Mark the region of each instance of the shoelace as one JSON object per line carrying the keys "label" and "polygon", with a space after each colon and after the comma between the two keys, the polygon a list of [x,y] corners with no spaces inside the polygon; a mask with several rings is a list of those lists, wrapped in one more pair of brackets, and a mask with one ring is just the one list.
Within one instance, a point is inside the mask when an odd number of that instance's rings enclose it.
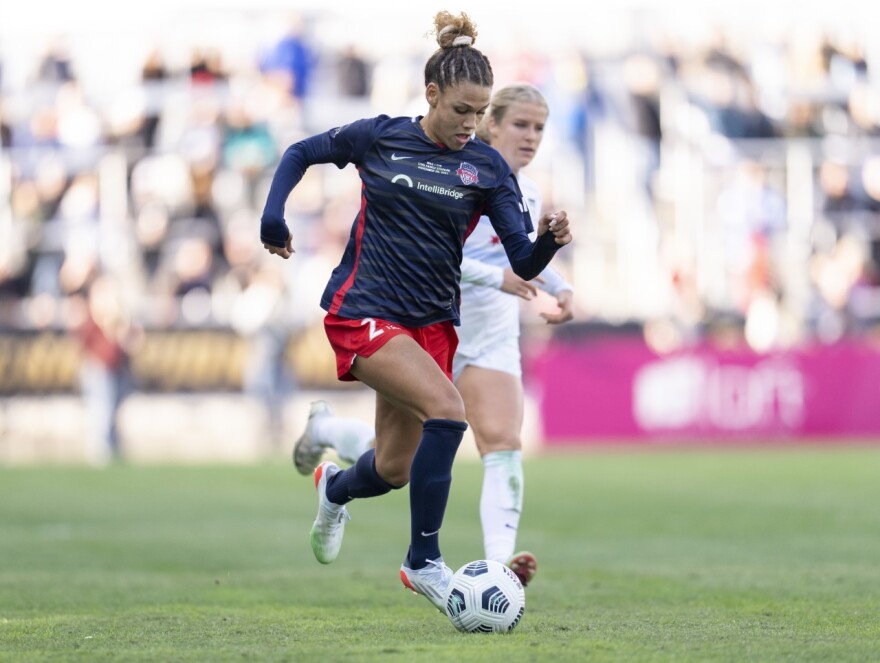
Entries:
{"label": "shoelace", "polygon": [[346,508],[340,505],[339,511],[334,514],[330,514],[326,513],[332,509],[324,509],[324,515],[329,525],[335,526],[351,520],[351,517]]}
{"label": "shoelace", "polygon": [[438,576],[437,579],[441,580],[445,578],[445,572],[446,566],[443,562],[441,557],[439,560],[426,560],[428,564],[434,566],[435,568],[430,570],[426,575],[433,576]]}

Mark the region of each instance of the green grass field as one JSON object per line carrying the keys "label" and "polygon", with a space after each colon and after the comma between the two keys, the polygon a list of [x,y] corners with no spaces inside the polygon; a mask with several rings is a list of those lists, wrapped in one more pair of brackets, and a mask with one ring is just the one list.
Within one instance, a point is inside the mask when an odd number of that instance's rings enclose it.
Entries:
{"label": "green grass field", "polygon": [[[0,661],[506,661],[880,661],[880,448],[592,453],[545,456],[527,461],[526,505],[519,542],[539,555],[539,574],[527,593],[526,616],[512,635],[462,635],[424,599],[403,589],[397,574],[408,540],[407,491],[354,504],[340,559],[325,568],[314,561],[307,539],[316,504],[313,483],[282,463],[253,467],[114,467],[104,470],[53,468],[0,470]],[[454,568],[483,555],[478,517],[480,465],[459,460],[441,540],[448,563]]]}

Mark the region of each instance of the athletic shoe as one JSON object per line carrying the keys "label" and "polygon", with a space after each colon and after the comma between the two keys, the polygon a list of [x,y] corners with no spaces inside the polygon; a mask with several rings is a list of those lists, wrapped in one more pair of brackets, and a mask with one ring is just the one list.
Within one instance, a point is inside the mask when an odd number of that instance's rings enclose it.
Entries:
{"label": "athletic shoe", "polygon": [[303,475],[308,475],[314,472],[323,455],[324,451],[328,446],[315,440],[313,432],[313,425],[317,418],[331,415],[329,404],[322,399],[311,403],[308,420],[305,430],[296,443],[293,450],[293,462],[299,473]]}
{"label": "athletic shoe", "polygon": [[345,523],[350,517],[344,505],[335,504],[328,499],[326,493],[327,483],[330,477],[342,470],[332,462],[323,462],[316,469],[314,473],[315,483],[318,494],[318,512],[310,533],[311,546],[316,559],[323,564],[329,564],[335,560],[340,550],[343,538]]}
{"label": "athletic shoe", "polygon": [[537,569],[537,562],[535,556],[531,553],[527,551],[521,551],[510,558],[507,565],[517,576],[520,580],[523,587],[527,586],[535,576]]}
{"label": "athletic shoe", "polygon": [[401,566],[400,575],[403,584],[413,592],[424,596],[440,611],[444,613],[448,587],[452,579],[453,572],[443,561],[441,557],[436,560],[428,560],[428,565],[422,569],[414,570],[407,567],[405,563]]}

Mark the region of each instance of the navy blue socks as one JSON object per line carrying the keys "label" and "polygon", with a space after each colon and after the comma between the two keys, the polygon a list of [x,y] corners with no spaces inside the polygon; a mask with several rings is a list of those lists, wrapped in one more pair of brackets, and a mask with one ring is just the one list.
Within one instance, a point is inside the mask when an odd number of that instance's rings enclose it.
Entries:
{"label": "navy blue socks", "polygon": [[[411,544],[406,563],[409,568],[418,569],[427,566],[427,560],[440,558],[439,533],[446,507],[452,478],[451,471],[456,454],[467,426],[466,422],[432,418],[424,423],[422,437],[411,466],[410,477]],[[375,449],[370,449],[357,459],[357,463],[327,480],[327,498],[333,503],[343,505],[354,499],[378,496],[397,488],[383,480],[375,470]]]}
{"label": "navy blue socks", "polygon": [[359,457],[355,464],[331,477],[327,483],[327,498],[333,503],[343,505],[355,498],[363,498],[376,496],[384,494],[396,488],[382,479],[378,474],[375,468],[375,450],[371,448]]}
{"label": "navy blue socks", "polygon": [[446,507],[452,478],[451,472],[455,456],[467,427],[466,422],[441,419],[431,419],[424,422],[422,438],[412,463],[410,474],[411,543],[406,565],[413,570],[425,567],[429,559],[435,559],[440,556],[439,543],[439,533]]}

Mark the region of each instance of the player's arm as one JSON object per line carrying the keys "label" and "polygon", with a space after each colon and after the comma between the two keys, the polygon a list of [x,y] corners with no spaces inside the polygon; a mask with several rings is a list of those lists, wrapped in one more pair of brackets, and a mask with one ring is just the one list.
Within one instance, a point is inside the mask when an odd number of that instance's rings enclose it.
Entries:
{"label": "player's arm", "polygon": [[[537,293],[537,287],[530,282],[519,278],[510,268],[504,268],[489,264],[473,258],[464,257],[461,266],[461,282],[498,289],[506,293],[515,295],[530,301]],[[541,281],[541,277],[535,280]]]}
{"label": "player's arm", "polygon": [[551,265],[541,272],[541,275],[534,280],[538,288],[554,297],[565,291],[573,291],[573,286],[566,281]]}
{"label": "player's arm", "polygon": [[465,256],[462,260],[461,267],[461,282],[465,283],[501,289],[504,279],[503,268],[491,264],[485,263],[479,260]]}
{"label": "player's arm", "polygon": [[530,241],[527,233],[532,231],[532,223],[528,212],[521,203],[522,195],[515,178],[509,170],[501,185],[494,190],[487,204],[487,213],[504,247],[513,270],[519,277],[527,281],[534,279],[542,272],[559,249],[572,240],[567,215],[564,211],[543,214],[538,224],[536,242]]}
{"label": "player's arm", "polygon": [[260,237],[264,247],[270,252],[286,259],[293,253],[292,238],[284,218],[284,210],[287,199],[294,187],[298,184],[309,167],[316,164],[332,163],[342,168],[349,163],[358,163],[369,145],[373,142],[376,125],[386,117],[381,116],[368,120],[363,120],[299,141],[286,149],[275,172],[261,219]]}

